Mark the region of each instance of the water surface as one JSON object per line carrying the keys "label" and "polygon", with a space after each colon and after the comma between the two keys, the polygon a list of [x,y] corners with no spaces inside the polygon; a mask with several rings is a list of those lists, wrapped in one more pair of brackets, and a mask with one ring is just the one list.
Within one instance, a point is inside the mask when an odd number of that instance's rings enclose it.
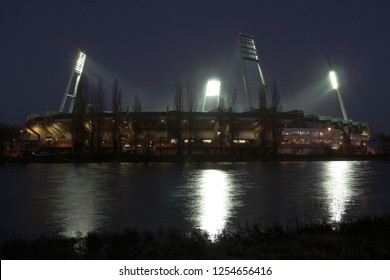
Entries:
{"label": "water surface", "polygon": [[0,228],[34,236],[39,234],[73,236],[91,231],[120,231],[129,227],[156,229],[161,226],[179,228],[185,230],[199,228],[207,231],[212,235],[228,227],[244,226],[248,223],[258,222],[263,224],[304,218],[311,219],[320,218],[330,222],[352,217],[388,213],[390,209],[390,163],[385,161],[286,161],[282,162],[228,163],[159,163],[61,164],[8,164],[0,166],[1,189],[0,208]]}

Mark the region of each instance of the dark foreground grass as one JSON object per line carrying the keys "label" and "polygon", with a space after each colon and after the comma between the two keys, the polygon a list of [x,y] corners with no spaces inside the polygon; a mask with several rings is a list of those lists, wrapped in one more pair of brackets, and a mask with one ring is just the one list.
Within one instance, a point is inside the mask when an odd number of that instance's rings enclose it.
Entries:
{"label": "dark foreground grass", "polygon": [[205,232],[195,231],[189,234],[176,230],[140,231],[136,229],[128,229],[121,233],[89,233],[86,237],[68,238],[61,237],[53,238],[40,237],[34,240],[26,240],[15,237],[2,237],[0,248],[0,258],[5,259],[337,259],[390,259],[390,216],[386,217],[369,217],[355,221],[336,224],[307,225],[296,230],[285,230],[279,227],[263,228],[258,225],[253,225],[233,231],[224,231],[212,242]]}

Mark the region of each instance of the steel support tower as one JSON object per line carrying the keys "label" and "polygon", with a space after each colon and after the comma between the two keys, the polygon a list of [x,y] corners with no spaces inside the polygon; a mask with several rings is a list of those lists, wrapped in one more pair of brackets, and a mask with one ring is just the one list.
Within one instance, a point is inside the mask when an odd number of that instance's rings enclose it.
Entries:
{"label": "steel support tower", "polygon": [[348,115],[347,115],[343,100],[340,92],[339,87],[337,76],[335,71],[330,71],[329,75],[332,86],[335,91],[337,95],[340,106],[342,112],[343,118],[344,121],[348,122],[349,120]]}
{"label": "steel support tower", "polygon": [[[251,111],[253,108],[250,89],[253,88],[259,89],[266,90],[266,85],[265,81],[260,65],[259,61],[259,57],[253,36],[246,36],[240,33],[238,35],[238,44],[240,51],[240,55],[242,64],[243,74],[243,79],[245,91]],[[251,72],[252,76],[248,76],[248,69],[250,66],[255,67]],[[256,93],[258,94],[258,90]],[[253,80],[249,79],[252,78]]]}
{"label": "steel support tower", "polygon": [[[80,50],[79,49],[77,59],[76,61],[68,82],[59,110],[59,112],[64,112],[64,109],[68,99],[70,99],[69,107],[68,112],[71,113],[73,112],[74,104],[81,76],[86,58],[86,53]],[[72,85],[74,85],[72,94],[71,90]]]}

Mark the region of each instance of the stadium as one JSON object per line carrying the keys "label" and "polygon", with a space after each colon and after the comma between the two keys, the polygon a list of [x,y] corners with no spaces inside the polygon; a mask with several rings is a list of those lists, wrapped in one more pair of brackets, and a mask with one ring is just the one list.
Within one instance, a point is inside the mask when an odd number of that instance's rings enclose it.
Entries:
{"label": "stadium", "polygon": [[[202,110],[197,112],[193,106],[184,106],[183,88],[177,84],[174,109],[160,112],[143,112],[136,106],[124,110],[119,106],[110,112],[101,110],[98,104],[80,102],[82,87],[82,73],[87,54],[80,50],[58,111],[32,115],[26,119],[26,138],[33,150],[61,153],[88,151],[100,152],[104,151],[156,155],[191,154],[196,155],[249,154],[281,154],[300,155],[336,153],[362,154],[367,152],[366,145],[371,135],[370,125],[366,122],[352,120],[348,118],[338,87],[336,72],[330,72],[330,81],[339,101],[343,118],[317,115],[307,115],[301,110],[283,112],[278,109],[278,91],[269,89],[265,83],[254,38],[239,33],[237,39],[241,57],[244,86],[249,109],[238,113],[234,108],[235,96],[228,96],[221,93],[221,83],[217,80],[209,80],[204,96]],[[252,100],[254,96],[260,100],[259,106],[252,106],[256,102]]]}

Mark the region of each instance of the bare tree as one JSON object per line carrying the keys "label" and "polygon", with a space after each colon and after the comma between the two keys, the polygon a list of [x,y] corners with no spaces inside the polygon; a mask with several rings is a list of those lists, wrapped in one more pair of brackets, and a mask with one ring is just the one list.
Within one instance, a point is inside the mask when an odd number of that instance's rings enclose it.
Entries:
{"label": "bare tree", "polygon": [[81,153],[84,147],[85,143],[88,138],[88,134],[86,130],[85,124],[86,120],[86,113],[88,101],[89,91],[89,84],[87,78],[84,76],[82,76],[77,92],[75,103],[75,107],[73,111],[72,118],[72,137],[74,150],[76,154]]}
{"label": "bare tree", "polygon": [[188,111],[187,129],[188,141],[188,154],[192,154],[192,144],[193,140],[195,137],[195,117],[193,113],[194,113],[196,106],[196,91],[194,85],[192,81],[188,81],[186,87],[186,99]]}
{"label": "bare tree", "polygon": [[182,143],[183,139],[182,132],[183,132],[182,119],[183,119],[182,114],[184,102],[183,87],[181,80],[177,79],[175,83],[174,107],[174,108],[176,115],[176,116],[174,124],[174,134],[177,141],[177,154],[182,154]]}
{"label": "bare tree", "polygon": [[101,146],[103,138],[103,113],[105,109],[105,91],[103,86],[103,82],[101,78],[99,78],[98,85],[96,89],[95,102],[96,102],[97,122],[96,132],[97,140],[97,150],[99,154],[101,150]]}
{"label": "bare tree", "polygon": [[[218,136],[220,154],[224,153],[223,152],[223,145],[227,136],[226,131],[227,124],[225,116],[226,104],[225,95],[220,95],[218,98],[218,106],[217,127],[217,138]],[[223,93],[227,90],[223,87],[221,92]]]}
{"label": "bare tree", "polygon": [[264,112],[267,111],[268,107],[268,99],[266,91],[264,88],[260,88],[258,92],[259,102],[259,108],[260,112]]}
{"label": "bare tree", "polygon": [[175,87],[174,106],[174,110],[178,112],[182,112],[184,108],[183,107],[184,103],[183,86],[181,80],[177,79],[175,83]]}
{"label": "bare tree", "polygon": [[103,82],[102,78],[99,78],[98,84],[95,90],[94,103],[96,115],[96,143],[97,151],[98,153],[102,150],[101,149],[103,138],[103,119],[104,105],[104,101],[105,91],[103,86]]}
{"label": "bare tree", "polygon": [[274,81],[273,87],[270,98],[270,108],[276,112],[280,112],[282,109],[281,101],[279,92],[276,81],[275,83]]}
{"label": "bare tree", "polygon": [[194,112],[196,108],[196,101],[197,93],[195,89],[194,83],[192,81],[188,81],[186,85],[186,98],[187,108],[188,112]]}
{"label": "bare tree", "polygon": [[138,95],[138,94],[137,92],[134,98],[134,112],[141,112],[142,110],[141,105],[141,101]]}
{"label": "bare tree", "polygon": [[260,150],[262,154],[266,154],[267,153],[268,145],[269,126],[269,121],[268,102],[269,104],[267,93],[265,88],[260,88],[258,92],[259,104],[259,115],[258,128],[259,132]]}
{"label": "bare tree", "polygon": [[232,84],[228,86],[228,92],[227,97],[228,97],[227,101],[227,105],[229,109],[229,111],[236,112],[237,110],[237,99],[238,93],[234,83],[232,83]]}
{"label": "bare tree", "polygon": [[281,134],[280,121],[279,117],[279,113],[282,109],[281,101],[279,92],[276,81],[275,83],[274,81],[273,87],[270,98],[270,125],[272,145],[272,153],[275,154],[277,153],[280,144]]}
{"label": "bare tree", "polygon": [[220,96],[219,95],[218,106],[217,110],[221,112],[225,111],[226,107],[226,102],[224,98]]}
{"label": "bare tree", "polygon": [[142,125],[142,134],[144,142],[143,149],[144,153],[149,155],[152,151],[153,146],[158,138],[159,138],[159,133],[157,127],[158,129],[159,120],[154,118],[145,116],[145,117],[141,119]]}
{"label": "bare tree", "polygon": [[227,91],[227,98],[228,114],[228,118],[227,125],[228,135],[227,135],[231,153],[235,152],[234,151],[234,140],[236,137],[236,126],[237,120],[235,115],[237,108],[237,99],[238,93],[234,83],[233,83],[228,86]]}
{"label": "bare tree", "polygon": [[120,114],[122,99],[122,95],[119,83],[117,79],[115,79],[114,82],[112,90],[112,105],[113,119],[112,136],[112,140],[114,152],[115,155],[119,150],[120,146]]}
{"label": "bare tree", "polygon": [[88,139],[90,151],[93,152],[95,148],[96,142],[96,119],[97,117],[96,110],[94,102],[95,89],[92,85],[91,88],[89,92],[90,96],[89,97],[90,102],[87,106],[87,111],[86,109],[88,121],[86,125],[87,129],[89,133],[89,141]]}
{"label": "bare tree", "polygon": [[90,108],[90,125],[91,129],[90,138],[90,147],[92,151],[95,147],[98,154],[101,150],[101,148],[103,133],[103,122],[104,100],[105,92],[104,90],[102,78],[99,78],[97,87],[91,90],[91,94],[90,101],[91,101]]}
{"label": "bare tree", "polygon": [[219,143],[220,154],[222,154],[223,150],[223,145],[225,141],[227,134],[226,136],[226,131],[227,123],[225,117],[225,113],[222,108],[223,107],[219,107],[217,121],[217,135]]}
{"label": "bare tree", "polygon": [[137,92],[134,98],[134,116],[132,122],[133,133],[132,138],[133,145],[135,153],[138,153],[139,149],[140,139],[139,141],[140,135],[142,131],[142,122],[141,105],[141,101],[138,95],[138,93]]}

